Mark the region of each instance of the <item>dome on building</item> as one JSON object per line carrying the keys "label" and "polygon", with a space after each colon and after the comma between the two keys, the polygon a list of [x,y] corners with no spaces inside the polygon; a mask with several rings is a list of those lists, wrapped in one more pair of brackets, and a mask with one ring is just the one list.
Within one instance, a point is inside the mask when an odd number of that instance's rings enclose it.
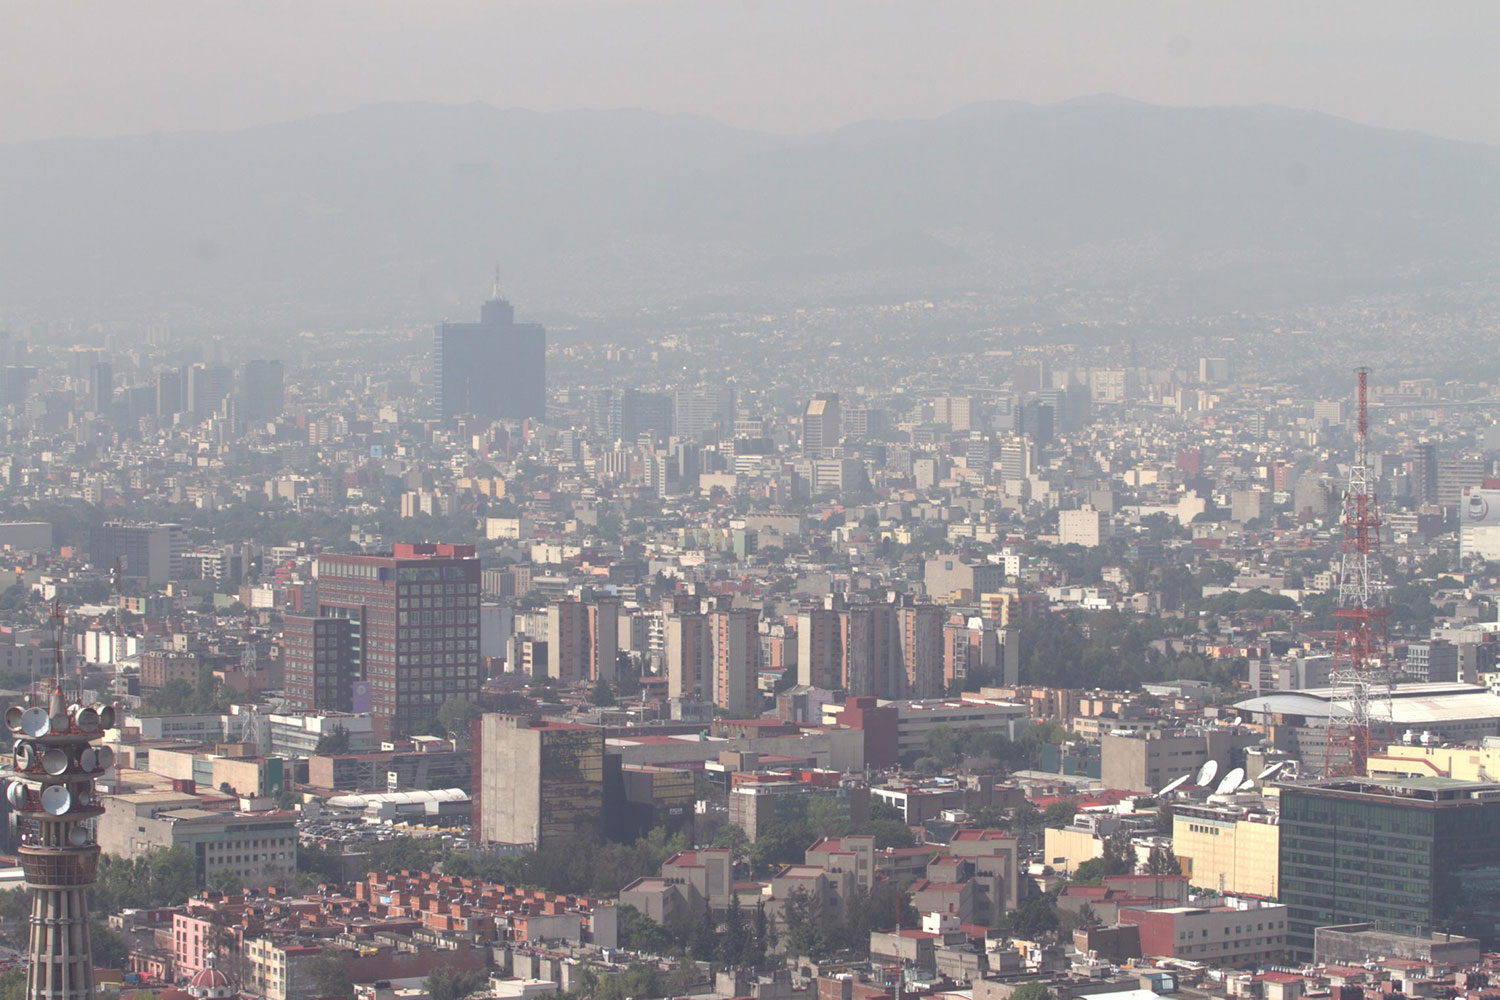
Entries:
{"label": "dome on building", "polygon": [[226,975],[215,967],[215,957],[209,954],[205,967],[194,975],[188,984],[188,993],[198,1000],[228,1000],[234,992]]}

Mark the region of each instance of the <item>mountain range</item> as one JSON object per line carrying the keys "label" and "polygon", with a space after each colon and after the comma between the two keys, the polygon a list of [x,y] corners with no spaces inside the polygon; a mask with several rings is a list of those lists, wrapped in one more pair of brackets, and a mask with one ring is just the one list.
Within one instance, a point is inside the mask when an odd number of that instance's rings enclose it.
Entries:
{"label": "mountain range", "polygon": [[1276,107],[1172,108],[1101,98],[1044,106],[1009,103],[976,105],[933,119],[867,122],[824,133],[793,137],[741,131],[701,118],[629,110],[539,113],[471,105],[389,104],[244,130],[0,144],[0,317],[171,317],[189,323],[310,325],[428,320],[475,313],[494,269],[522,314],[582,315],[714,298],[745,303],[1019,291],[1059,282],[1122,287],[1161,282],[1234,288],[1285,280],[1309,290],[1452,281],[1489,271],[1500,247],[1500,150]]}

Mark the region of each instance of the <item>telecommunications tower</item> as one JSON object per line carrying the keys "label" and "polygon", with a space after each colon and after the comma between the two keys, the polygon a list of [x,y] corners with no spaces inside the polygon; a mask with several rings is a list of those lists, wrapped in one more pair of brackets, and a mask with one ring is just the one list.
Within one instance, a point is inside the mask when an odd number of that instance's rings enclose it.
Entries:
{"label": "telecommunications tower", "polygon": [[1362,775],[1370,752],[1372,724],[1389,730],[1391,717],[1389,656],[1387,646],[1385,590],[1380,562],[1380,518],[1373,475],[1368,465],[1367,368],[1358,368],[1357,379],[1356,454],[1350,470],[1342,508],[1342,547],[1337,606],[1333,612],[1336,630],[1327,739],[1323,771],[1324,776]]}
{"label": "telecommunications tower", "polygon": [[15,776],[4,793],[18,819],[21,841],[18,853],[30,902],[27,1000],[91,1000],[94,989],[87,892],[95,881],[99,854],[95,824],[103,812],[93,781],[113,764],[113,751],[91,745],[115,724],[113,707],[81,704],[81,690],[70,701],[63,688],[61,609],[54,604],[54,673],[50,694],[33,692],[28,706],[14,705],[4,715],[13,740]]}

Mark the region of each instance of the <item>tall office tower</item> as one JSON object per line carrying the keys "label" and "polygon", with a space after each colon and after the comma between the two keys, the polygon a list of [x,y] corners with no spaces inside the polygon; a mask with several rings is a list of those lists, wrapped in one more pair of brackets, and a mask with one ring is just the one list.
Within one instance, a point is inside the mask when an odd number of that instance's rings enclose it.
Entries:
{"label": "tall office tower", "polygon": [[186,410],[199,420],[217,413],[223,401],[231,391],[233,383],[233,372],[229,367],[221,365],[208,365],[200,363],[191,366],[187,371]]}
{"label": "tall office tower", "polygon": [[156,381],[156,413],[159,419],[169,419],[174,415],[184,410],[183,374],[178,368],[158,373]]}
{"label": "tall office tower", "polygon": [[642,435],[649,433],[654,441],[664,441],[671,434],[673,423],[673,398],[665,393],[645,392],[628,387],[620,395],[620,437],[627,441],[634,441]]}
{"label": "tall office tower", "polygon": [[1028,438],[1013,438],[1001,448],[1000,455],[1002,478],[1008,481],[1028,479],[1036,468],[1035,446]]}
{"label": "tall office tower", "polygon": [[297,712],[354,711],[353,696],[354,685],[359,678],[357,639],[353,621],[347,618],[287,615],[284,620],[284,686],[290,709]]}
{"label": "tall office tower", "polygon": [[1437,502],[1438,489],[1437,470],[1437,454],[1436,443],[1429,441],[1423,441],[1412,446],[1411,451],[1413,496],[1418,504],[1431,504]]}
{"label": "tall office tower", "polygon": [[253,360],[246,363],[241,370],[240,389],[242,416],[245,421],[271,421],[282,414],[284,407],[284,379],[282,362],[278,360]]}
{"label": "tall office tower", "polygon": [[900,653],[903,670],[903,692],[906,697],[920,699],[941,697],[944,692],[944,625],[945,609],[941,604],[921,603],[896,608],[896,620],[900,635]]}
{"label": "tall office tower", "polygon": [[1053,408],[1039,400],[1034,399],[1023,402],[1016,412],[1015,432],[1028,436],[1040,447],[1044,447],[1052,442],[1055,428],[1055,414]]}
{"label": "tall office tower", "polygon": [[604,805],[604,729],[486,712],[478,722],[477,771],[473,776],[472,828],[481,843],[546,846],[561,841],[598,833]]}
{"label": "tall office tower", "polygon": [[971,414],[972,401],[970,396],[939,396],[934,399],[933,408],[933,419],[935,423],[948,425],[953,432],[963,432],[971,430],[973,426]]}
{"label": "tall office tower", "polygon": [[834,393],[818,393],[808,403],[803,414],[803,455],[812,458],[831,458],[838,446],[841,423],[838,394]]}
{"label": "tall office tower", "polygon": [[107,416],[111,413],[113,401],[113,386],[114,376],[112,364],[101,361],[95,363],[92,367],[90,375],[89,412],[101,416]]}
{"label": "tall office tower", "polygon": [[1227,384],[1231,377],[1231,364],[1226,358],[1220,358],[1200,357],[1199,362],[1198,382],[1209,385],[1218,385]]}
{"label": "tall office tower", "polygon": [[709,616],[713,660],[714,704],[736,718],[759,715],[760,698],[757,687],[759,642],[758,629],[758,612],[753,609],[741,608],[712,612]]}
{"label": "tall office tower", "polygon": [[667,614],[665,622],[665,648],[669,698],[693,701],[709,701],[712,695],[712,679],[709,668],[712,657],[712,645],[708,617],[705,613],[690,611],[680,611]]}
{"label": "tall office tower", "polygon": [[435,330],[435,410],[444,421],[461,415],[492,419],[545,419],[545,366],[546,332],[540,324],[516,324],[512,305],[499,294],[498,284],[493,297],[482,306],[479,323],[440,323]]}
{"label": "tall office tower", "polygon": [[482,684],[479,659],[479,613],[480,565],[472,545],[398,543],[389,555],[321,554],[316,561],[317,616],[349,619],[360,677],[368,684],[372,712],[388,721],[394,733],[406,734],[430,719],[448,698],[476,701]]}
{"label": "tall office tower", "polygon": [[796,618],[798,684],[834,691],[842,687],[842,634],[840,616],[830,596],[823,604],[803,606]]}
{"label": "tall office tower", "polygon": [[1312,959],[1315,928],[1379,920],[1382,932],[1425,937],[1442,932],[1476,937],[1485,951],[1495,948],[1500,917],[1500,895],[1491,889],[1492,873],[1500,868],[1500,840],[1493,832],[1500,823],[1500,803],[1493,784],[1436,777],[1412,779],[1377,779],[1352,777],[1323,779],[1313,784],[1288,784],[1281,788],[1278,896],[1287,907],[1287,942],[1296,960]]}
{"label": "tall office tower", "polygon": [[121,565],[124,579],[138,581],[153,585],[165,584],[182,576],[182,559],[187,547],[185,529],[177,524],[106,522],[90,531],[89,559],[94,566],[106,570],[112,570],[118,560]]}
{"label": "tall office tower", "polygon": [[620,622],[620,601],[615,595],[598,595],[587,604],[588,630],[590,645],[592,678],[596,683],[601,681],[613,684],[617,678],[618,654],[620,650],[619,636]]}
{"label": "tall office tower", "polygon": [[870,695],[883,698],[900,697],[904,682],[898,649],[898,631],[895,624],[895,608],[887,603],[851,604],[841,615],[843,650],[843,687],[849,696]]}
{"label": "tall office tower", "polygon": [[547,675],[564,686],[570,686],[590,680],[592,663],[589,633],[589,618],[587,606],[576,599],[567,598],[551,601],[546,610],[546,638],[548,645]]}
{"label": "tall office tower", "polygon": [[94,791],[94,777],[111,767],[112,750],[92,746],[114,722],[112,708],[71,704],[64,694],[58,658],[50,699],[27,707],[13,706],[5,717],[14,742],[15,775],[5,792],[20,834],[19,859],[30,900],[27,1000],[93,1000],[94,983],[90,936],[89,889],[95,882],[100,850],[94,832],[104,810]]}
{"label": "tall office tower", "polygon": [[1436,502],[1444,507],[1455,508],[1463,501],[1465,488],[1483,486],[1483,480],[1489,476],[1491,471],[1491,464],[1483,458],[1451,456],[1438,459],[1436,463]]}
{"label": "tall office tower", "polygon": [[735,419],[735,397],[733,389],[726,386],[716,386],[677,390],[673,398],[673,435],[682,439],[710,443],[732,436]]}

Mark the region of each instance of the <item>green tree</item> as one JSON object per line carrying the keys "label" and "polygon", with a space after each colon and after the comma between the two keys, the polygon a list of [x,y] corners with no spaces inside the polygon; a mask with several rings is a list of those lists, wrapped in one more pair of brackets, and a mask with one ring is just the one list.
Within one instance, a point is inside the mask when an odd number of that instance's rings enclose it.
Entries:
{"label": "green tree", "polygon": [[1019,985],[1010,995],[1010,1000],[1057,1000],[1055,992],[1040,982],[1030,982]]}
{"label": "green tree", "polygon": [[1078,810],[1077,803],[1070,799],[1060,799],[1048,804],[1043,814],[1045,826],[1055,829],[1060,829],[1067,826],[1071,822]]}
{"label": "green tree", "polygon": [[429,974],[424,985],[432,1000],[460,1000],[472,993],[485,989],[488,983],[488,977],[485,969],[463,970],[455,970],[439,968]]}
{"label": "green tree", "polygon": [[347,998],[353,995],[353,982],[349,972],[347,961],[342,952],[331,948],[325,948],[308,962],[306,970],[308,981],[317,997]]}
{"label": "green tree", "polygon": [[336,722],[329,731],[320,735],[314,749],[316,754],[340,755],[349,753],[350,745],[350,736],[347,728]]}
{"label": "green tree", "polygon": [[590,694],[590,702],[597,707],[613,707],[617,702],[613,691],[607,680],[600,678],[594,686]]}
{"label": "green tree", "polygon": [[1122,830],[1108,837],[1104,842],[1102,859],[1105,875],[1120,875],[1131,874],[1136,870],[1135,853],[1129,833]]}
{"label": "green tree", "polygon": [[28,996],[27,987],[27,972],[23,969],[13,969],[0,974],[0,1000],[27,1000]]}
{"label": "green tree", "polygon": [[1171,845],[1165,846],[1153,846],[1142,869],[1143,874],[1156,875],[1181,875],[1181,867]]}
{"label": "green tree", "polygon": [[619,939],[626,949],[640,953],[662,955],[671,950],[674,944],[673,936],[666,927],[650,918],[630,904],[620,906],[618,914]]}
{"label": "green tree", "polygon": [[244,889],[243,881],[234,870],[227,868],[221,868],[210,875],[207,881],[209,889],[226,895],[235,895]]}

